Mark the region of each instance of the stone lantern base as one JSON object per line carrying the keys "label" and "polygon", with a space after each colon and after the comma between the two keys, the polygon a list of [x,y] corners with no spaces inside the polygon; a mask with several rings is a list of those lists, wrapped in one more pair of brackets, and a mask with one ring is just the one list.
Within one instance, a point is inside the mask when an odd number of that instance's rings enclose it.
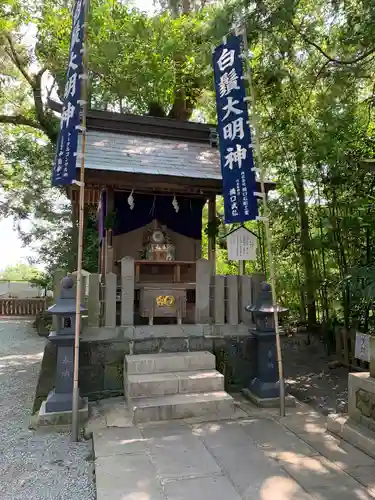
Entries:
{"label": "stone lantern base", "polygon": [[[246,398],[250,400],[252,403],[261,408],[278,408],[280,405],[280,397],[261,397],[246,387],[242,392]],[[294,397],[286,393],[285,398],[285,407],[296,407],[296,401]]]}
{"label": "stone lantern base", "polygon": [[[277,366],[276,343],[276,333],[273,331],[252,331],[251,333],[255,340],[254,346],[256,351],[256,367],[254,377],[250,382],[247,388],[243,389],[243,394],[255,404],[260,407],[277,407],[281,404],[279,396],[280,392],[278,371]],[[285,406],[294,407],[296,403],[294,397],[286,394],[285,397]]]}
{"label": "stone lantern base", "polygon": [[[37,426],[64,426],[72,424],[72,411],[46,411],[46,401],[44,401],[41,406],[39,412],[37,420]],[[84,426],[88,420],[89,414],[88,398],[83,398],[83,404],[78,413],[79,417],[79,423],[80,427],[84,427]]]}

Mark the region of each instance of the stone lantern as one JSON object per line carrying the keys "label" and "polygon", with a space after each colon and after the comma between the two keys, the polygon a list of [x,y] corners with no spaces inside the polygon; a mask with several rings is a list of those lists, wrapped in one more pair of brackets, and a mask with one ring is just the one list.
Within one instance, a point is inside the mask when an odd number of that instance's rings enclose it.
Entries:
{"label": "stone lantern", "polygon": [[[60,283],[61,289],[60,295],[57,299],[55,304],[47,310],[56,317],[56,330],[50,333],[48,340],[57,347],[57,356],[55,380],[55,387],[49,394],[46,401],[44,410],[46,414],[51,413],[68,412],[72,412],[73,370],[74,372],[74,346],[75,332],[76,302],[73,278],[69,276],[63,278]],[[79,406],[81,410],[84,406],[84,402],[80,397]],[[85,312],[85,308],[81,306],[81,312]]]}
{"label": "stone lantern", "polygon": [[[243,391],[246,396],[259,406],[275,407],[279,405],[280,400],[279,379],[276,348],[276,337],[274,317],[274,310],[271,287],[268,283],[263,282],[261,286],[261,291],[259,297],[254,305],[245,307],[247,311],[252,313],[255,326],[250,332],[254,340],[255,357],[254,355],[255,364],[253,377],[250,381],[248,388]],[[287,313],[288,309],[277,305],[277,310],[279,317]],[[285,404],[291,406],[295,404],[295,399],[289,396],[285,398]]]}

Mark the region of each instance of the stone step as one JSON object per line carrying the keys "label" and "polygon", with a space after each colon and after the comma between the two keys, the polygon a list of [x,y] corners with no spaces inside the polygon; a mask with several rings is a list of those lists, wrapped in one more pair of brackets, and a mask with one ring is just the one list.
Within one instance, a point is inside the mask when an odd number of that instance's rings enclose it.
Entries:
{"label": "stone step", "polygon": [[153,421],[199,417],[209,415],[214,419],[231,418],[235,410],[234,399],[224,391],[217,392],[180,394],[148,398],[130,399],[129,406],[133,416],[133,421],[135,424]]}
{"label": "stone step", "polygon": [[190,393],[215,392],[224,390],[224,376],[216,370],[196,370],[194,371],[188,371],[164,373],[142,374],[133,374],[125,376],[125,391],[126,399],[131,398],[162,396],[170,395],[180,393]]}
{"label": "stone step", "polygon": [[350,419],[348,415],[344,414],[330,414],[327,418],[327,430],[340,437],[373,458],[375,458],[375,432]]}
{"label": "stone step", "polygon": [[215,356],[209,352],[203,351],[195,352],[160,353],[155,354],[129,355],[125,356],[125,360],[124,367],[125,371],[128,375],[139,374],[162,373],[199,370],[214,370],[216,363]]}

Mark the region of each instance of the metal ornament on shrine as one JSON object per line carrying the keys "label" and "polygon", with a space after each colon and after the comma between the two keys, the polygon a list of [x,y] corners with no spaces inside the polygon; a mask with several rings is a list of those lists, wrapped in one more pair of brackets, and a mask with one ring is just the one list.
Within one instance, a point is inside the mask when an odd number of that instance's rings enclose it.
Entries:
{"label": "metal ornament on shrine", "polygon": [[[72,277],[66,277],[61,280],[61,288],[60,295],[57,299],[55,304],[47,310],[56,317],[56,330],[50,333],[48,340],[57,347],[57,356],[55,380],[55,386],[48,396],[46,403],[46,413],[72,411],[73,376],[74,360],[75,320],[76,312],[76,299],[74,287],[74,282]],[[84,402],[80,397],[79,408],[83,408]],[[81,304],[81,313],[86,310]]]}

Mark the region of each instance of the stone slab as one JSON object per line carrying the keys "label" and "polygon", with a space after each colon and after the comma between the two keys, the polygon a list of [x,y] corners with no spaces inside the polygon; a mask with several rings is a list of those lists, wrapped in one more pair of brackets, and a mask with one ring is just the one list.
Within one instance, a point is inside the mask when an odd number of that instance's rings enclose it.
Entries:
{"label": "stone slab", "polygon": [[[273,408],[280,407],[280,398],[276,397],[277,398],[262,398],[255,394],[247,388],[242,390],[245,397],[246,397],[253,403],[257,406],[263,408]],[[296,399],[290,395],[285,395],[285,407],[296,407]]]}
{"label": "stone slab", "polygon": [[375,458],[375,433],[358,424],[350,419],[348,415],[332,414],[327,416],[327,429],[331,432],[341,437],[346,441],[370,456],[370,457]]}
{"label": "stone slab", "polygon": [[346,470],[351,467],[360,466],[373,466],[375,474],[375,460],[347,442],[328,433],[323,434],[300,434],[300,437],[322,455],[342,469]]}
{"label": "stone slab", "polygon": [[122,500],[126,499],[133,500],[165,500],[160,483],[157,478],[155,469],[147,456],[143,454],[141,455],[123,455],[120,457],[106,457],[98,458],[95,462],[95,469],[97,496],[97,500]]}
{"label": "stone slab", "polygon": [[311,499],[300,487],[281,467],[277,465],[275,461],[265,456],[263,452],[245,432],[240,422],[226,422],[219,425],[213,423],[195,426],[194,431],[203,442],[208,450],[213,456],[223,471],[229,478],[243,499],[253,500],[257,499],[267,500],[297,498],[301,500]]}
{"label": "stone slab", "polygon": [[[46,412],[46,401],[44,401],[41,406],[39,412],[37,420],[37,426],[62,426],[71,425],[72,421],[72,411],[54,412]],[[89,411],[87,398],[83,398],[84,404],[83,408],[79,409],[79,424],[83,428],[88,420]]]}
{"label": "stone slab", "polygon": [[371,493],[375,495],[375,468],[372,464],[372,466],[361,466],[349,467],[346,471],[347,473],[361,484],[367,488],[371,491]]}
{"label": "stone slab", "polygon": [[129,428],[108,428],[94,432],[93,435],[93,439],[96,458],[109,457],[127,454],[144,454],[147,452],[146,441],[143,437],[140,430],[134,427]]}
{"label": "stone slab", "polygon": [[111,398],[101,401],[99,405],[101,415],[105,418],[107,427],[133,427],[132,417],[129,411],[126,403],[122,397],[117,398]]}
{"label": "stone slab", "polygon": [[285,427],[294,433],[299,435],[302,434],[311,434],[313,435],[326,433],[326,418],[321,414],[306,407],[308,409],[299,409],[298,407],[296,412],[288,412],[286,416],[282,417],[278,415],[274,417]]}
{"label": "stone slab", "polygon": [[179,419],[195,417],[205,415],[210,415],[214,420],[219,414],[224,414],[229,418],[234,412],[234,402],[233,398],[223,391],[215,392],[197,394],[181,394],[151,398],[132,399],[130,409],[133,414],[133,419],[134,423],[139,423],[153,421]]}
{"label": "stone slab", "polygon": [[125,382],[125,393],[127,398],[152,397],[170,395],[180,393],[188,393],[215,392],[224,390],[224,376],[215,370],[196,370],[192,371],[168,373],[141,374],[127,375]]}
{"label": "stone slab", "polygon": [[130,398],[149,397],[169,395],[178,393],[179,383],[177,376],[173,373],[153,373],[149,374],[128,374],[125,381],[125,390],[126,398]]}
{"label": "stone slab", "polygon": [[168,500],[190,500],[194,499],[215,500],[241,500],[241,498],[234,488],[230,481],[225,477],[219,476],[217,477],[191,478],[180,481],[176,481],[165,484],[165,490]]}
{"label": "stone slab", "polygon": [[243,429],[251,438],[255,442],[266,451],[268,456],[278,459],[280,455],[284,452],[301,455],[308,456],[318,455],[318,452],[294,434],[286,429],[276,421],[270,418],[249,418],[241,423]]}
{"label": "stone slab", "polygon": [[373,500],[373,496],[368,494],[359,484],[357,488],[349,488],[342,486],[337,487],[333,486],[329,488],[313,489],[310,497],[308,498],[313,498],[315,500]]}
{"label": "stone slab", "polygon": [[191,427],[183,421],[169,421],[167,422],[157,422],[141,424],[139,427],[141,429],[143,437],[149,440],[157,438],[168,439],[172,439],[176,436],[182,434],[186,434],[191,435],[192,431]]}
{"label": "stone slab", "polygon": [[288,452],[284,452],[280,458],[280,462],[289,475],[299,483],[314,499],[325,500],[351,500],[355,499],[362,500],[370,500],[371,496],[359,485],[357,481],[350,476],[344,471],[324,457],[318,456],[311,457],[303,456]]}
{"label": "stone slab", "polygon": [[174,373],[178,380],[178,393],[183,393],[217,392],[224,390],[224,376],[216,370],[197,370],[193,371],[179,372]]}
{"label": "stone slab", "polygon": [[146,340],[152,338],[168,338],[179,337],[183,338],[196,337],[221,338],[229,336],[247,336],[249,333],[249,327],[243,324],[232,325],[224,324],[194,324],[190,325],[187,324],[183,325],[147,325],[108,327],[86,327],[82,333],[82,341],[93,342],[113,341],[126,339],[131,340]]}
{"label": "stone slab", "polygon": [[186,371],[208,369],[215,369],[216,360],[214,355],[207,351],[194,351],[196,352],[176,353],[159,353],[155,354],[131,355],[125,357],[126,372],[130,374],[163,373],[181,371]]}
{"label": "stone slab", "polygon": [[200,440],[192,434],[180,433],[172,436],[166,435],[152,438],[148,442],[148,446],[151,460],[154,465],[158,475],[162,481],[179,480],[193,476],[198,477],[213,475],[221,475],[222,471]]}

